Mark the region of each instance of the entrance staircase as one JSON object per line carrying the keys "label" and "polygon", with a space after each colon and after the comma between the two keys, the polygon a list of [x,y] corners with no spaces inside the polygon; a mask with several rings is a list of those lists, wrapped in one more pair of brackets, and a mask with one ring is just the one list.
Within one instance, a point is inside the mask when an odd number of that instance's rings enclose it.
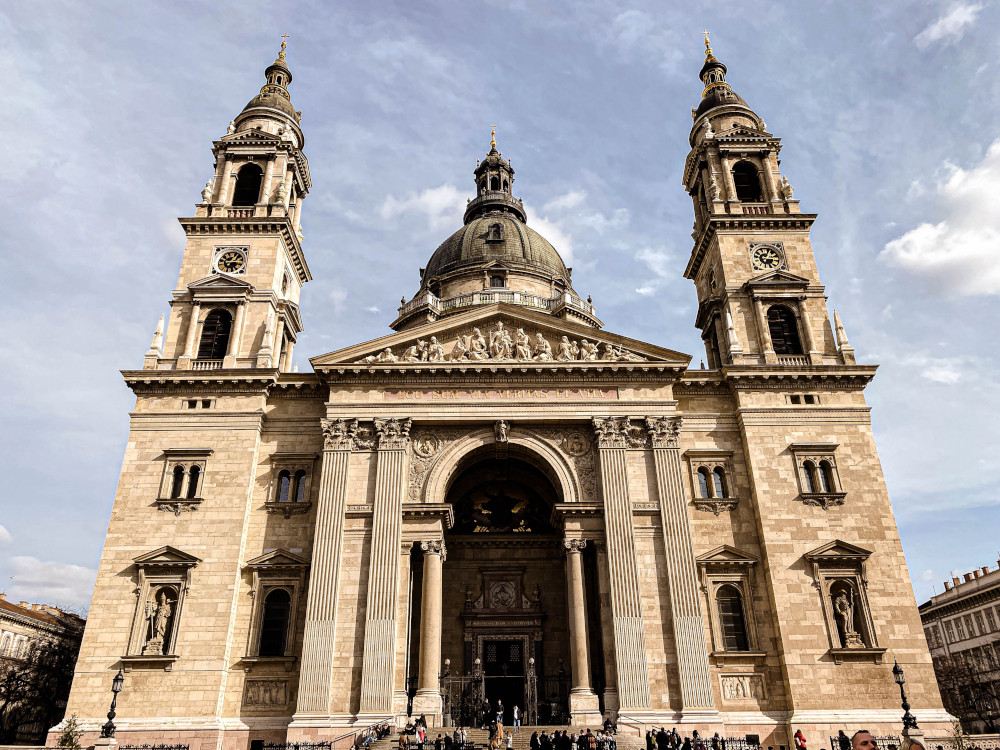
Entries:
{"label": "entrance staircase", "polygon": [[[523,726],[513,736],[513,750],[530,750],[530,739],[533,732],[545,732],[550,735],[555,731],[569,731],[573,737],[584,727],[575,726]],[[615,736],[618,750],[644,750],[645,742],[643,737],[620,733]],[[489,750],[489,731],[470,727],[466,729],[469,743],[474,743],[475,750]],[[434,741],[439,734],[452,733],[455,727],[434,727],[427,730],[427,742],[424,743],[423,750],[434,750]],[[371,744],[369,750],[398,750],[398,734],[393,734],[388,737]],[[416,750],[419,746],[414,743],[411,736],[410,750]],[[599,727],[590,727],[592,732],[596,732]],[[505,744],[501,744],[501,749],[505,748]],[[510,728],[505,727],[505,732]]]}

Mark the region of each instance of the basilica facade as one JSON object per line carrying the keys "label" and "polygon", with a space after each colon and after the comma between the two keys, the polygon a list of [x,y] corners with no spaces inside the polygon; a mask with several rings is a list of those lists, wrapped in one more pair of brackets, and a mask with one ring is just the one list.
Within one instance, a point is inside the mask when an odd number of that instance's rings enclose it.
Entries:
{"label": "basilica facade", "polygon": [[302,329],[300,290],[311,278],[299,225],[312,182],[284,49],[265,72],[266,83],[214,145],[215,171],[191,217],[180,220],[188,239],[167,325],[161,321],[141,369],[123,372],[136,397],[127,448],[67,713],[76,715],[94,738],[107,710],[111,677],[124,670],[116,720],[120,742],[182,742],[201,748],[246,748],[254,741],[329,740],[357,727],[424,713],[431,725],[470,724],[483,700],[522,706],[527,724],[593,726],[612,717],[624,734],[662,725],[725,735],[758,734],[765,745],[789,745],[793,727],[821,736],[841,728],[899,734],[900,707],[892,660],[904,665],[912,708],[925,729],[942,728],[948,718],[941,703],[873,438],[864,391],[877,368],[858,363],[838,316],[829,317],[809,237],[815,215],[804,213],[778,163],[780,141],[733,88],[706,41],[702,99],[693,116],[683,182],[694,209],[693,247],[683,275],[694,283],[707,366],[691,370],[691,356],[604,330],[592,300],[578,290],[557,249],[531,227],[513,189],[514,171],[493,142],[474,172],[476,190],[459,227],[422,265],[419,285],[382,338],[312,358],[309,373],[291,372],[292,350]]}

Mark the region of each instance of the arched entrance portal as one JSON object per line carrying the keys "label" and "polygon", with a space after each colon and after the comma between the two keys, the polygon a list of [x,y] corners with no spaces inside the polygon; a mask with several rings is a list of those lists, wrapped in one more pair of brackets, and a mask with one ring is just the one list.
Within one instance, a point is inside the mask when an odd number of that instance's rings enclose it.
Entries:
{"label": "arched entrance portal", "polygon": [[[445,498],[454,510],[454,525],[445,535],[447,558],[443,565],[441,640],[443,712],[452,724],[475,725],[483,721],[485,700],[493,716],[499,700],[503,704],[505,723],[510,724],[514,705],[519,706],[525,723],[562,724],[569,719],[572,657],[567,595],[566,551],[561,534],[553,525],[554,509],[562,501],[557,480],[546,463],[526,448],[496,444],[483,446],[464,457],[453,474]],[[417,621],[411,622],[411,634],[420,631]],[[422,607],[412,607],[415,617]]]}

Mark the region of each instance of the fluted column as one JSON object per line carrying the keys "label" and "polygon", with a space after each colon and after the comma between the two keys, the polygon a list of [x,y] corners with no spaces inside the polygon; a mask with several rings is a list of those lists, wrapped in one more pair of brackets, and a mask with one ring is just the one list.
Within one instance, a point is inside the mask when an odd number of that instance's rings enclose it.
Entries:
{"label": "fluted column", "polygon": [[773,364],[777,361],[770,335],[767,320],[764,313],[762,299],[758,296],[754,296],[753,300],[755,309],[756,320],[759,332],[764,362]]}
{"label": "fluted column", "polygon": [[323,420],[324,446],[319,488],[304,632],[297,708],[293,723],[329,714],[333,679],[335,636],[346,502],[348,489],[350,459],[357,427],[357,420]]}
{"label": "fluted column", "polygon": [[599,445],[599,455],[607,542],[610,579],[615,582],[611,592],[612,615],[614,626],[614,642],[619,700],[622,709],[645,708],[651,706],[639,578],[627,477],[626,448],[633,430],[627,417],[594,418]]}
{"label": "fluted column", "polygon": [[822,364],[822,353],[817,349],[815,337],[810,317],[806,305],[807,297],[803,296],[798,296],[798,304],[799,315],[802,321],[805,337],[805,348],[808,357],[811,364]]}
{"label": "fluted column", "polygon": [[186,340],[184,351],[182,357],[188,363],[195,357],[196,337],[199,324],[200,312],[200,302],[194,302],[191,308],[191,312],[188,324]]}
{"label": "fluted column", "polygon": [[440,540],[421,541],[421,548],[424,554],[420,626],[420,644],[418,686],[413,705],[414,713],[435,715],[441,713],[441,698],[439,680],[439,673],[441,658],[442,598],[442,568],[446,553],[444,542]]}
{"label": "fluted column", "polygon": [[394,660],[396,641],[396,625],[399,589],[399,555],[402,525],[402,501],[405,491],[406,449],[409,442],[410,419],[392,419],[375,419],[378,443],[374,508],[370,556],[359,716],[372,717],[390,717],[393,710]]}
{"label": "fluted column", "polygon": [[661,511],[661,522],[664,538],[670,596],[671,620],[677,652],[677,658],[680,680],[682,711],[688,714],[710,714],[715,712],[701,604],[698,588],[696,564],[685,496],[678,438],[681,421],[680,417],[648,417],[645,422],[651,439]]}

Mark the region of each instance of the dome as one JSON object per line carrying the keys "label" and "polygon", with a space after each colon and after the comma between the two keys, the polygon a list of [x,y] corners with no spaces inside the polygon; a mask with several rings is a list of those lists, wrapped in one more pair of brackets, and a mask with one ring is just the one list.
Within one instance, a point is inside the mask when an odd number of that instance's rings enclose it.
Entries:
{"label": "dome", "polygon": [[480,266],[492,261],[501,261],[512,267],[549,274],[569,280],[569,273],[560,255],[546,239],[510,214],[496,211],[487,213],[471,220],[441,244],[429,259],[424,275],[425,280],[464,268]]}
{"label": "dome", "polygon": [[727,85],[723,86],[718,86],[710,90],[701,101],[695,113],[696,118],[700,116],[704,113],[716,107],[730,105],[739,105],[750,109],[745,100]]}

